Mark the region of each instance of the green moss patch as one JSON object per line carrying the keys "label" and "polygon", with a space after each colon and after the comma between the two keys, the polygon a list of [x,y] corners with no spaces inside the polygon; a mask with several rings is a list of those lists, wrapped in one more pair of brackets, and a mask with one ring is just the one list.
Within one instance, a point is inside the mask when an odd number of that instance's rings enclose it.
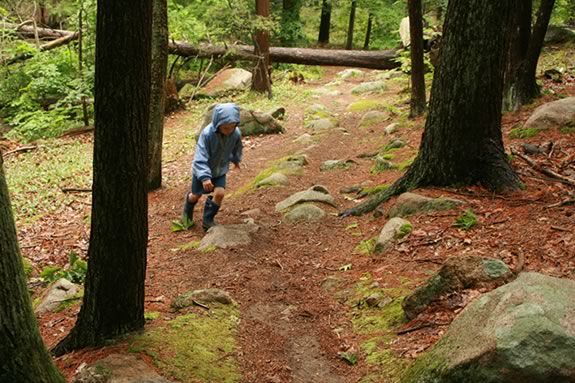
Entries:
{"label": "green moss patch", "polygon": [[374,252],[377,239],[378,238],[373,238],[369,239],[363,240],[355,247],[354,251],[357,253],[367,255],[371,254]]}
{"label": "green moss patch", "polygon": [[515,128],[511,130],[509,134],[509,138],[516,139],[521,139],[530,138],[536,136],[540,131],[539,129],[533,128]]}
{"label": "green moss patch", "polygon": [[163,373],[183,382],[207,382],[230,383],[239,382],[241,378],[238,363],[235,356],[237,349],[236,338],[239,319],[239,312],[236,307],[223,306],[212,308],[209,313],[197,314],[193,313],[177,317],[163,326],[149,330],[133,339],[130,350],[134,352],[143,352],[150,356],[156,365]]}
{"label": "green moss patch", "polygon": [[364,112],[372,110],[382,110],[386,109],[385,104],[376,100],[366,99],[364,100],[360,100],[352,103],[346,108],[350,112]]}

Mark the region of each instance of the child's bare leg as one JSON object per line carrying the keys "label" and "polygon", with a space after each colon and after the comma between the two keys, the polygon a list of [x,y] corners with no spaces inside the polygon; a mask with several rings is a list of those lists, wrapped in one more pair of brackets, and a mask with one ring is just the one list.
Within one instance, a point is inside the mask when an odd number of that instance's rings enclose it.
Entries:
{"label": "child's bare leg", "polygon": [[225,189],[221,187],[216,187],[214,190],[214,202],[219,206],[221,206],[223,199],[225,195]]}
{"label": "child's bare leg", "polygon": [[187,196],[188,202],[192,203],[193,204],[197,203],[202,196],[200,193],[200,195],[196,195],[190,192]]}

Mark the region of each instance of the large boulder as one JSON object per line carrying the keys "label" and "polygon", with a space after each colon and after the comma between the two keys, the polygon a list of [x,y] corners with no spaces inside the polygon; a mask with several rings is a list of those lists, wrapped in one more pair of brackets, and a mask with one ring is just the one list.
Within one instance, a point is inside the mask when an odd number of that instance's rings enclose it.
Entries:
{"label": "large boulder", "polygon": [[512,279],[513,275],[507,265],[500,260],[475,256],[456,256],[448,259],[442,266],[438,272],[428,279],[426,283],[418,288],[404,299],[402,306],[407,318],[412,319],[425,310],[430,304],[439,299],[446,294],[453,292],[458,292],[470,288],[493,288],[503,284]]}
{"label": "large boulder", "polygon": [[244,90],[248,89],[250,87],[252,80],[252,73],[244,69],[238,68],[232,68],[223,70],[219,73],[211,80],[206,85],[198,94],[209,97],[216,97],[231,91]]}
{"label": "large boulder", "polygon": [[78,371],[72,382],[75,383],[169,383],[172,382],[160,376],[150,367],[143,361],[133,354],[131,355],[111,354],[105,358],[88,365],[83,365]]}
{"label": "large boulder", "polygon": [[401,380],[405,383],[513,383],[517,382],[542,383],[562,383],[575,382],[575,281],[550,277],[536,273],[523,273],[515,281],[484,295],[469,305],[454,321],[439,343],[429,352],[418,359],[410,368]]}
{"label": "large boulder", "polygon": [[[286,131],[274,116],[284,108],[279,108],[274,111],[267,112],[256,111],[240,106],[240,122],[239,126],[242,136],[251,136],[263,134],[272,134],[283,133]],[[207,108],[202,122],[196,133],[196,138],[206,126],[211,123],[212,119],[213,109],[216,104],[213,104]]]}
{"label": "large boulder", "polygon": [[397,199],[395,203],[390,209],[388,213],[388,217],[402,217],[423,212],[448,210],[462,204],[463,202],[458,200],[446,198],[432,198],[408,192],[400,195]]}
{"label": "large boulder", "polygon": [[560,128],[570,126],[572,127],[575,123],[575,97],[570,97],[544,104],[535,109],[535,110],[525,123],[523,128],[539,129]]}

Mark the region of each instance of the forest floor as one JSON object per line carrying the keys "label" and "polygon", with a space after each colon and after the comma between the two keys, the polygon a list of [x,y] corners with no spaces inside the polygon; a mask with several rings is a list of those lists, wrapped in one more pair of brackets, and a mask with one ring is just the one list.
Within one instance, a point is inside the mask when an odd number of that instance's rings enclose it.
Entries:
{"label": "forest floor", "polygon": [[[205,235],[198,226],[189,231],[171,232],[171,221],[180,217],[183,196],[189,185],[189,171],[194,143],[192,137],[206,103],[191,107],[166,118],[164,187],[149,194],[149,244],[146,292],[147,331],[160,330],[179,315],[169,304],[180,294],[193,289],[220,288],[229,293],[237,303],[239,321],[232,326],[232,347],[209,362],[215,368],[224,363],[237,371],[224,375],[208,372],[190,377],[161,359],[162,347],[151,353],[134,347],[129,338],[109,347],[79,351],[56,359],[68,379],[83,362],[91,362],[113,352],[139,352],[168,378],[178,378],[183,381],[276,383],[349,382],[395,382],[410,361],[435,343],[458,312],[482,291],[468,291],[430,309],[408,324],[398,310],[400,299],[420,284],[449,257],[474,254],[501,259],[513,268],[524,258],[524,269],[575,280],[575,229],[572,205],[555,205],[573,197],[573,187],[546,177],[515,155],[511,160],[527,189],[512,195],[494,195],[478,187],[420,189],[416,192],[429,196],[446,196],[465,201],[464,205],[453,210],[412,216],[413,232],[390,250],[380,255],[369,253],[369,241],[378,235],[387,219],[370,214],[360,217],[339,218],[336,213],[359,202],[338,191],[345,186],[391,184],[403,171],[391,170],[376,174],[369,172],[374,161],[357,155],[377,151],[397,137],[408,145],[392,152],[394,164],[406,163],[416,155],[425,119],[408,120],[407,76],[389,80],[388,90],[377,94],[353,96],[351,87],[374,78],[377,72],[364,70],[365,76],[351,78],[330,87],[342,94],[314,97],[312,91],[334,80],[342,68],[324,68],[319,79],[289,86],[291,97],[253,103],[252,107],[282,106],[286,108],[285,134],[244,138],[243,169],[229,172],[227,197],[217,218],[222,224],[241,223],[247,218],[241,213],[260,208],[253,218],[260,227],[251,246],[203,252],[186,245]],[[24,257],[31,259],[38,270],[50,263],[63,265],[70,250],[85,256],[88,239],[89,195],[77,194],[57,210],[21,227],[19,237]],[[545,95],[533,104],[503,117],[503,133],[506,150],[527,143],[538,145],[553,143],[552,154],[531,157],[573,179],[574,132],[550,130],[519,139],[518,129],[536,107],[561,95],[575,95],[575,83],[572,74],[560,84],[545,81]],[[335,199],[337,208],[328,208],[328,215],[319,223],[289,224],[275,210],[275,204],[294,193],[316,185],[324,185]],[[276,160],[303,150],[309,160],[302,174],[289,176],[289,186],[257,189],[243,188]],[[293,141],[304,133],[304,109],[315,103],[323,104],[339,118],[339,127],[319,136],[316,144],[308,147]],[[39,317],[41,333],[50,348],[71,329],[80,306],[75,304],[57,313],[46,314]],[[367,99],[381,102],[390,119],[369,127],[358,127],[363,112],[350,112],[347,108],[353,102]],[[469,230],[461,230],[452,224],[468,208],[478,216],[479,225]],[[337,159],[355,161],[349,170],[319,171],[322,162]],[[363,302],[374,291],[385,295],[390,303],[385,309],[368,308]],[[195,318],[218,316],[200,306],[190,309]],[[395,121],[400,129],[392,136],[384,134],[384,128]],[[89,147],[90,136],[79,138]],[[381,207],[386,211],[393,199]],[[205,337],[217,336],[206,330]]]}

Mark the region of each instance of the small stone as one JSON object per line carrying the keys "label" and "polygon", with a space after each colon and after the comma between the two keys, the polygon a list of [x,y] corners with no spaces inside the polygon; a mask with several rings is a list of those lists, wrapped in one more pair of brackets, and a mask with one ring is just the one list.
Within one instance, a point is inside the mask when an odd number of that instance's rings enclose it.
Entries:
{"label": "small stone", "polygon": [[259,226],[247,224],[239,224],[237,225],[217,225],[209,229],[206,235],[202,239],[198,248],[201,251],[206,251],[212,247],[219,248],[231,248],[251,244],[252,240],[252,234],[259,230]]}
{"label": "small stone", "polygon": [[389,125],[384,129],[385,133],[385,134],[390,135],[396,132],[397,132],[399,125],[398,123],[393,123]]}
{"label": "small stone", "polygon": [[365,113],[360,121],[359,126],[362,127],[368,127],[377,124],[386,120],[389,118],[388,114],[384,112],[376,110],[372,110]]}
{"label": "small stone", "polygon": [[402,218],[394,217],[387,222],[382,229],[377,240],[375,247],[375,252],[382,252],[387,250],[393,246],[396,240],[402,238],[411,232],[412,226],[410,222]]}
{"label": "small stone", "polygon": [[369,296],[365,299],[365,303],[370,307],[377,307],[379,304],[382,298],[381,294],[376,293]]}

